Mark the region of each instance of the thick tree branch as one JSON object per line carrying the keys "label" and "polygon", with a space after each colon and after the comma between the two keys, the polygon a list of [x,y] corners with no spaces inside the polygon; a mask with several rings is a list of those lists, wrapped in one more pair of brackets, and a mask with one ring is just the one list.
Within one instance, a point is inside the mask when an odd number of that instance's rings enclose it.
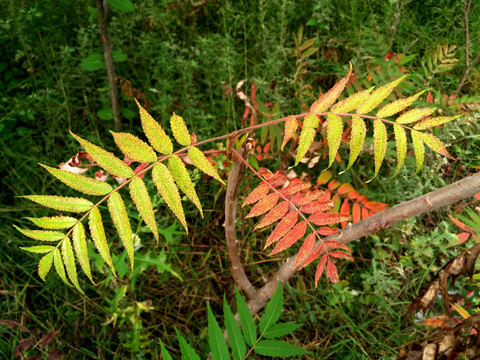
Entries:
{"label": "thick tree branch", "polygon": [[[344,229],[340,235],[334,235],[323,239],[326,240],[336,240],[343,244],[347,244],[362,237],[366,236],[391,226],[396,223],[411,217],[425,213],[460,201],[471,197],[480,191],[480,173],[479,173],[432,192],[402,203],[380,213],[354,224],[350,224]],[[286,261],[272,278],[263,288],[258,291],[258,298],[250,300],[248,304],[252,314],[257,313],[273,295],[278,286],[278,282],[286,283],[295,271],[294,267],[296,256],[291,256]]]}

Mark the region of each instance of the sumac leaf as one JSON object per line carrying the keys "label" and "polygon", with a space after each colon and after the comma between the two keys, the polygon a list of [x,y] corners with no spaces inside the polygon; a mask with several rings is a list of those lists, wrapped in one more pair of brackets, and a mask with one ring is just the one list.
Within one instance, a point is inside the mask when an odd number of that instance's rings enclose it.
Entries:
{"label": "sumac leaf", "polygon": [[420,120],[427,116],[431,115],[436,109],[435,107],[427,107],[425,108],[419,108],[410,110],[406,112],[399,117],[397,118],[396,122],[399,124],[407,124],[415,122]]}
{"label": "sumac leaf", "polygon": [[350,144],[350,153],[349,162],[345,171],[349,170],[355,161],[362,150],[366,135],[367,128],[363,119],[357,115],[352,115],[352,126]]}
{"label": "sumac leaf", "polygon": [[109,211],[115,227],[117,230],[120,238],[127,252],[130,261],[130,265],[133,272],[134,266],[134,250],[132,232],[127,212],[123,201],[120,194],[117,191],[111,194],[108,200],[108,205]]}
{"label": "sumac leaf", "polygon": [[129,188],[131,197],[138,210],[141,217],[152,232],[158,243],[158,232],[152,203],[146,187],[142,179],[135,177],[130,183]]}
{"label": "sumac leaf", "polygon": [[324,255],[323,255],[319,262],[319,263],[317,266],[315,274],[315,287],[317,287],[318,283],[318,281],[323,273],[328,259],[328,255],[326,254]]}
{"label": "sumac leaf", "polygon": [[271,209],[265,216],[256,226],[254,230],[262,228],[268,226],[282,218],[289,210],[290,205],[288,201],[283,201]]}
{"label": "sumac leaf", "polygon": [[302,221],[297,224],[280,240],[272,251],[269,256],[276,254],[285,250],[293,245],[297,241],[304,236],[307,228],[308,222],[306,221]]}
{"label": "sumac leaf", "polygon": [[413,128],[413,129],[418,130],[422,130],[436,126],[443,124],[458,118],[462,116],[460,115],[456,115],[458,116],[448,117],[440,117],[430,118],[422,121],[416,124]]}
{"label": "sumac leaf", "polygon": [[343,222],[350,221],[351,217],[348,215],[346,215],[338,213],[332,213],[316,212],[309,217],[309,221],[319,226],[338,223]]}
{"label": "sumac leaf", "polygon": [[338,283],[340,280],[338,274],[337,269],[334,263],[329,256],[327,264],[327,275],[332,283]]}
{"label": "sumac leaf", "polygon": [[45,230],[30,230],[22,229],[15,225],[13,225],[16,229],[24,235],[33,239],[41,241],[55,241],[63,239],[65,235],[63,233],[55,231]]}
{"label": "sumac leaf", "polygon": [[264,248],[264,249],[273,243],[277,241],[287,233],[297,223],[298,217],[298,211],[292,211],[285,216],[277,225],[269,237]]}
{"label": "sumac leaf", "polygon": [[94,242],[96,248],[103,259],[108,265],[111,269],[115,276],[115,271],[110,255],[109,247],[107,242],[102,220],[101,214],[97,207],[92,209],[89,215],[89,225],[90,233]]}
{"label": "sumac leaf", "polygon": [[45,229],[67,229],[72,227],[77,223],[77,219],[71,217],[61,216],[55,216],[53,217],[30,218],[29,217],[25,218],[27,219],[36,225]]}
{"label": "sumac leaf", "polygon": [[343,130],[343,121],[341,117],[330,112],[327,116],[328,119],[327,124],[327,142],[329,150],[329,163],[327,167],[328,169],[332,165],[334,161],[342,140]]}
{"label": "sumac leaf", "polygon": [[317,212],[324,212],[329,210],[333,208],[335,204],[331,201],[315,201],[308,204],[304,205],[300,208],[300,211],[304,212],[309,214]]}
{"label": "sumac leaf", "polygon": [[295,167],[307,152],[314,139],[317,129],[319,125],[319,118],[314,114],[310,114],[304,119],[303,124],[302,130],[300,134],[299,143],[296,156]]}
{"label": "sumac leaf", "polygon": [[407,150],[407,140],[406,133],[403,127],[395,122],[394,127],[394,131],[396,143],[397,157],[397,166],[395,172],[393,176],[394,177],[398,174],[404,162],[406,156]]}
{"label": "sumac leaf", "polygon": [[242,206],[243,207],[247,205],[255,203],[266,196],[269,193],[270,189],[268,184],[263,182],[253,190],[250,193],[245,200]]}
{"label": "sumac leaf", "polygon": [[141,162],[153,162],[157,160],[157,156],[152,148],[147,144],[143,141],[137,137],[131,134],[127,133],[118,133],[110,131],[114,138],[115,143],[125,156],[133,160]]}
{"label": "sumac leaf", "polygon": [[78,222],[73,229],[72,236],[73,247],[75,251],[77,258],[82,269],[85,274],[90,280],[93,284],[94,282],[91,273],[90,265],[89,261],[88,250],[86,240],[85,229],[81,222]]}
{"label": "sumac leaf", "polygon": [[353,94],[345,99],[339,102],[332,107],[331,111],[335,113],[347,113],[358,108],[361,104],[362,105],[369,96],[374,87],[369,88],[369,89]]}
{"label": "sumac leaf", "polygon": [[172,131],[173,135],[178,143],[185,146],[189,146],[191,143],[191,137],[184,121],[183,118],[173,113],[172,117],[170,119],[170,124]]}
{"label": "sumac leaf", "polygon": [[79,292],[84,293],[80,286],[78,282],[77,272],[75,262],[75,258],[73,250],[72,245],[69,238],[65,237],[63,241],[61,246],[63,259],[67,273],[68,277],[75,287]]}
{"label": "sumac leaf", "polygon": [[412,142],[415,154],[416,162],[416,169],[415,174],[418,173],[422,166],[424,161],[424,152],[425,154],[424,144],[422,138],[421,133],[414,130],[411,131]]}
{"label": "sumac leaf", "polygon": [[373,180],[378,174],[386,153],[387,145],[387,131],[385,126],[383,122],[378,119],[374,119],[374,154],[375,172],[373,177],[369,181]]}
{"label": "sumac leaf", "polygon": [[85,212],[89,210],[93,207],[93,203],[86,199],[81,198],[67,197],[44,195],[28,195],[23,197],[39,204],[43,206],[62,211],[81,213]]}
{"label": "sumac leaf", "polygon": [[451,159],[453,159],[453,158],[448,152],[446,149],[445,145],[436,137],[432,134],[428,133],[420,133],[422,138],[422,140],[428,147],[434,151],[439,154],[447,157]]}
{"label": "sumac leaf", "polygon": [[226,184],[220,177],[214,168],[202,152],[198,149],[196,147],[190,146],[188,150],[188,155],[193,164],[200,170],[210,176],[214,178],[223,184]]}
{"label": "sumac leaf", "polygon": [[315,234],[311,232],[306,238],[299,251],[297,255],[296,261],[294,265],[294,268],[304,260],[305,260],[308,255],[313,248],[314,248],[315,242]]}
{"label": "sumac leaf", "polygon": [[284,148],[288,141],[291,139],[298,127],[298,123],[297,119],[293,117],[289,117],[285,122],[285,127],[283,141],[281,147],[282,152]]}
{"label": "sumac leaf", "polygon": [[324,94],[319,97],[319,99],[314,102],[309,110],[313,113],[318,113],[323,112],[331,107],[332,104],[336,101],[343,91],[352,73],[352,67],[350,63],[350,69],[347,75],[337,83],[328,91]]}
{"label": "sumac leaf", "polygon": [[379,105],[382,101],[388,97],[393,90],[406,76],[405,75],[373,91],[363,104],[356,110],[357,114],[365,114],[371,111]]}
{"label": "sumac leaf", "polygon": [[50,270],[53,263],[53,260],[55,252],[53,251],[49,253],[42,257],[39,263],[38,270],[39,277],[44,281],[45,281],[46,276]]}
{"label": "sumac leaf", "polygon": [[271,210],[277,203],[280,197],[280,195],[279,194],[275,192],[270,194],[266,196],[255,204],[255,205],[251,210],[250,212],[245,218],[255,217],[263,214]]}
{"label": "sumac leaf", "polygon": [[424,90],[414,95],[407,98],[397,100],[384,106],[384,107],[377,112],[376,116],[380,118],[383,118],[388,117],[394,115],[403,110],[409,106],[421,96],[426,90]]}

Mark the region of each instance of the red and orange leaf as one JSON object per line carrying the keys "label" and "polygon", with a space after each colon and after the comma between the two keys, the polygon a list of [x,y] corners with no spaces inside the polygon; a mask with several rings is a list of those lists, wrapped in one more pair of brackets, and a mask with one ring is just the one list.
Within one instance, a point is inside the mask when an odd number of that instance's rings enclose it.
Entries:
{"label": "red and orange leaf", "polygon": [[326,236],[328,236],[338,234],[340,233],[340,229],[336,228],[324,227],[320,227],[322,228],[318,228],[316,232],[321,235]]}
{"label": "red and orange leaf", "polygon": [[285,175],[281,173],[276,173],[272,175],[272,176],[268,181],[268,182],[272,187],[276,188],[282,186],[286,183],[287,179]]}
{"label": "red and orange leaf", "polygon": [[302,193],[298,193],[293,196],[290,200],[294,205],[300,206],[305,205],[313,201],[315,201],[321,198],[324,194],[323,190],[313,189],[314,190]]}
{"label": "red and orange leaf", "polygon": [[354,261],[354,259],[352,256],[345,252],[339,251],[331,251],[327,254],[329,254],[329,256],[336,258],[344,258],[351,261]]}
{"label": "red and orange leaf", "polygon": [[311,184],[303,181],[297,178],[293,178],[295,179],[292,179],[289,185],[283,189],[281,191],[282,195],[286,196],[290,196],[295,194],[299,192],[310,188]]}
{"label": "red and orange leaf", "polygon": [[323,185],[328,183],[332,177],[333,176],[331,172],[327,171],[325,171],[321,173],[317,179],[317,185]]}
{"label": "red and orange leaf", "polygon": [[297,241],[304,236],[307,228],[308,222],[304,220],[295,225],[295,227],[288,232],[277,244],[269,255],[270,256],[274,255],[287,249],[293,245]]}
{"label": "red and orange leaf", "polygon": [[266,215],[254,229],[254,230],[262,228],[268,226],[282,218],[288,211],[290,206],[290,205],[287,201],[283,201],[268,212]]}
{"label": "red and orange leaf", "polygon": [[425,325],[431,327],[437,327],[443,325],[445,322],[441,319],[437,317],[435,318],[429,318],[424,320],[423,323]]}
{"label": "red and orange leaf", "polygon": [[458,239],[458,243],[461,244],[468,240],[470,237],[471,233],[467,232],[463,232],[458,234],[457,235]]}
{"label": "red and orange leaf", "polygon": [[322,256],[316,270],[315,275],[315,287],[317,287],[319,278],[320,278],[324,271],[326,263],[328,259],[328,255],[326,254]]}
{"label": "red and orange leaf", "polygon": [[255,217],[263,214],[267,212],[273,208],[277,203],[280,197],[281,196],[277,193],[271,193],[265,197],[255,204],[255,205],[250,212],[245,218]]}
{"label": "red and orange leaf", "polygon": [[306,238],[299,251],[297,255],[296,261],[294,265],[294,268],[305,259],[310,252],[313,248],[315,244],[315,234],[311,232]]}
{"label": "red and orange leaf", "polygon": [[269,185],[263,182],[253,190],[252,191],[247,197],[244,202],[242,206],[243,207],[247,205],[255,203],[266,196],[269,192]]}
{"label": "red and orange leaf", "polygon": [[352,200],[354,200],[361,196],[360,195],[357,191],[354,190],[354,191],[349,192],[347,195],[348,198]]}
{"label": "red and orange leaf", "polygon": [[292,211],[285,216],[277,225],[269,237],[264,248],[264,249],[281,238],[297,223],[298,217],[298,211]]}
{"label": "red and orange leaf", "polygon": [[312,252],[307,258],[304,262],[299,269],[300,270],[307,266],[318,258],[322,252],[323,248],[323,244],[321,244],[316,248],[312,251]]}
{"label": "red and orange leaf", "polygon": [[334,179],[330,181],[328,185],[328,189],[331,191],[335,190],[341,186],[343,184],[338,181]]}
{"label": "red and orange leaf", "polygon": [[340,280],[338,274],[337,269],[335,265],[331,259],[329,257],[327,264],[327,275],[332,283],[338,283]]}
{"label": "red and orange leaf", "polygon": [[309,217],[309,221],[319,226],[338,223],[351,220],[351,216],[338,213],[330,213],[316,212]]}
{"label": "red and orange leaf", "polygon": [[474,232],[474,229],[467,227],[468,226],[459,220],[455,218],[450,215],[448,215],[449,217],[456,226],[465,231],[470,233]]}
{"label": "red and orange leaf", "polygon": [[285,126],[283,142],[282,141],[281,150],[283,151],[284,148],[287,142],[291,139],[298,127],[298,123],[297,119],[292,116],[288,118],[285,122]]}
{"label": "red and orange leaf", "polygon": [[346,245],[342,244],[339,242],[335,240],[325,240],[327,241],[323,241],[323,245],[328,247],[331,249],[341,249],[349,252],[352,250]]}
{"label": "red and orange leaf", "polygon": [[331,192],[327,190],[328,191],[325,191],[323,196],[320,199],[319,197],[319,201],[327,201],[331,200]]}
{"label": "red and orange leaf", "polygon": [[315,201],[308,204],[301,206],[300,211],[310,214],[317,212],[325,212],[329,210],[334,207],[334,205],[333,201]]}
{"label": "red and orange leaf", "polygon": [[355,190],[352,185],[348,183],[344,183],[338,188],[337,192],[342,195],[348,194],[349,193]]}
{"label": "red and orange leaf", "polygon": [[370,215],[368,211],[364,206],[362,209],[362,219],[365,219],[369,217]]}
{"label": "red and orange leaf", "polygon": [[338,98],[344,89],[352,73],[352,67],[350,63],[350,69],[346,77],[345,77],[337,83],[328,91],[324,94],[319,97],[319,99],[314,102],[309,110],[313,113],[323,112],[331,107]]}
{"label": "red and orange leaf", "polygon": [[360,205],[358,202],[354,202],[353,206],[352,207],[352,213],[353,223],[359,222],[361,219],[361,210]]}
{"label": "red and orange leaf", "polygon": [[[346,197],[343,202],[340,209],[340,213],[344,215],[349,215],[350,213],[350,204],[348,199]],[[343,228],[348,224],[346,222],[342,222],[341,225],[342,229]]]}

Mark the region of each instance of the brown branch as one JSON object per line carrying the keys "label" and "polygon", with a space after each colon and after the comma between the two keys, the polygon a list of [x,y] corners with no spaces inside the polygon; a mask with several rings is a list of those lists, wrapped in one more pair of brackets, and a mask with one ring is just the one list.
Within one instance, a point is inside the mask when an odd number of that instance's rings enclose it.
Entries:
{"label": "brown branch", "polygon": [[[428,212],[460,201],[471,197],[480,191],[480,172],[478,174],[471,176],[437,190],[397,205],[389,209],[354,224],[350,224],[344,229],[340,235],[335,235],[327,237],[323,240],[336,240],[343,244],[347,244],[362,237],[367,236],[378,231],[382,230],[408,218]],[[273,277],[263,288],[258,291],[258,298],[249,301],[248,305],[252,314],[257,313],[273,295],[278,286],[278,282],[286,283],[295,272],[294,266],[297,255],[289,257]],[[317,246],[321,242],[317,242]]]}
{"label": "brown branch", "polygon": [[119,107],[118,94],[117,87],[115,81],[115,77],[113,59],[110,42],[107,29],[107,10],[103,4],[103,0],[96,0],[96,4],[98,15],[98,22],[100,34],[102,38],[103,47],[104,51],[104,58],[110,92],[110,96],[111,100],[113,113],[114,125],[115,130],[118,131],[121,129],[121,125]]}

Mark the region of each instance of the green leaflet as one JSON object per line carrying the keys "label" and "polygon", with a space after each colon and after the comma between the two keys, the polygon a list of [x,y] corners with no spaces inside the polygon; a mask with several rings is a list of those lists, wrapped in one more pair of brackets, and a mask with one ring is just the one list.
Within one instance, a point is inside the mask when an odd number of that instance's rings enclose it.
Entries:
{"label": "green leaflet", "polygon": [[130,265],[133,272],[134,267],[134,250],[132,232],[126,209],[123,201],[120,194],[117,191],[111,194],[108,200],[108,207],[114,224],[119,234],[121,240],[127,252],[128,256],[130,260]]}
{"label": "green leaflet", "polygon": [[277,340],[260,340],[256,345],[254,349],[255,353],[259,355],[269,356],[274,357],[274,356],[281,357],[293,356],[305,354],[309,353],[309,352],[292,344]]}
{"label": "green leaflet", "polygon": [[277,338],[291,333],[303,325],[304,324],[300,324],[289,322],[285,323],[280,323],[272,325],[264,334],[264,337],[269,339],[272,338]]}
{"label": "green leaflet", "polygon": [[173,135],[178,143],[185,146],[189,146],[191,144],[191,140],[189,132],[183,119],[183,118],[173,113],[172,117],[170,119],[170,124],[172,131]]}
{"label": "green leaflet", "polygon": [[139,109],[141,120],[143,130],[147,137],[151,145],[158,151],[163,154],[171,154],[173,150],[173,145],[170,139],[165,132],[161,126],[139,103],[135,98],[135,101]]}
{"label": "green leaflet", "polygon": [[19,248],[22,250],[24,250],[33,253],[40,253],[42,254],[51,252],[51,251],[56,248],[53,246],[43,245],[39,245],[41,246],[22,247]]}
{"label": "green leaflet", "polygon": [[448,152],[446,149],[445,145],[436,137],[432,134],[428,133],[420,133],[423,142],[430,148],[434,151],[439,154],[447,157],[451,159],[453,159],[453,158]]}
{"label": "green leaflet", "polygon": [[319,99],[314,102],[309,110],[313,113],[319,113],[324,111],[328,109],[338,98],[344,89],[351,75],[352,71],[352,65],[350,62],[350,69],[346,77],[345,77],[337,83],[328,91],[324,94],[319,97]]}
{"label": "green leaflet", "polygon": [[210,176],[214,178],[220,182],[225,185],[225,183],[220,177],[213,166],[205,156],[197,147],[191,146],[188,150],[188,155],[193,164],[200,170]]}
{"label": "green leaflet", "polygon": [[200,357],[196,354],[194,350],[187,342],[183,336],[179,333],[177,329],[175,329],[181,353],[181,359],[184,360],[200,360]]}
{"label": "green leaflet", "polygon": [[404,162],[406,156],[407,150],[407,140],[406,133],[403,127],[395,122],[394,127],[394,131],[396,143],[397,157],[397,166],[394,175],[391,177],[395,177],[399,172]]}
{"label": "green leaflet", "polygon": [[81,138],[70,131],[71,135],[80,143],[85,150],[95,161],[98,165],[115,176],[123,178],[129,178],[135,175],[133,170],[121,160],[114,156],[114,154],[105,150],[100,147],[89,142]]}
{"label": "green leaflet", "polygon": [[189,174],[182,160],[176,155],[172,155],[168,160],[168,167],[177,185],[182,191],[196,206],[199,210],[203,219],[203,212],[202,207],[197,195]]}
{"label": "green leaflet", "polygon": [[249,346],[253,347],[257,340],[257,333],[253,317],[245,301],[235,287],[235,296],[237,305],[237,309],[241,323],[244,336],[246,342]]}
{"label": "green leaflet", "polygon": [[62,253],[64,262],[67,272],[69,278],[79,292],[84,293],[80,286],[78,282],[77,272],[75,263],[75,259],[73,251],[72,245],[69,238],[65,237],[62,243]]}
{"label": "green leaflet", "polygon": [[97,207],[94,207],[89,215],[89,226],[91,235],[94,242],[95,246],[102,257],[109,266],[116,277],[115,270],[111,259],[110,254],[109,248],[107,243],[104,229],[100,212]]}
{"label": "green leaflet", "polygon": [[54,217],[49,217],[33,218],[27,217],[27,219],[33,223],[38,226],[47,229],[66,229],[70,228],[78,222],[75,218],[63,216],[56,216]]}
{"label": "green leaflet", "polygon": [[413,130],[411,132],[412,141],[414,149],[416,161],[416,169],[415,174],[417,174],[421,168],[424,161],[424,155],[425,151],[424,146],[420,132]]}
{"label": "green leaflet", "polygon": [[141,162],[153,162],[157,160],[157,156],[152,148],[147,144],[143,141],[137,137],[131,134],[127,133],[117,133],[110,131],[114,138],[115,143],[125,156],[131,159]]}
{"label": "green leaflet", "polygon": [[85,212],[89,210],[93,207],[93,203],[86,199],[81,198],[67,197],[56,196],[42,195],[28,195],[22,197],[26,198],[43,206],[55,209],[61,211],[73,212],[77,213],[81,213]]}
{"label": "green leaflet", "polygon": [[247,350],[246,349],[245,341],[242,336],[240,328],[235,318],[231,309],[226,300],[225,294],[224,296],[223,303],[223,309],[225,321],[225,325],[227,332],[230,345],[235,360],[242,360],[245,358]]}
{"label": "green leaflet", "polygon": [[86,241],[85,229],[81,222],[78,222],[73,229],[72,236],[73,246],[78,260],[83,271],[93,284],[95,284],[92,277],[91,272],[89,261],[87,244]]}
{"label": "green leaflet", "polygon": [[152,177],[155,184],[161,196],[164,200],[167,205],[172,211],[182,224],[188,235],[188,229],[185,218],[178,189],[175,184],[174,180],[170,172],[166,166],[161,163],[154,165],[152,172]]}
{"label": "green leaflet", "polygon": [[40,262],[39,260],[38,273],[39,277],[44,281],[45,281],[46,276],[50,270],[51,267],[53,263],[54,254],[54,250],[41,258]]}
{"label": "green leaflet", "polygon": [[155,216],[152,203],[146,187],[142,179],[136,177],[131,180],[129,187],[131,197],[136,206],[139,213],[142,218],[148,227],[152,232],[158,244],[158,231],[155,219]]}
{"label": "green leaflet", "polygon": [[332,113],[328,113],[327,118],[328,116],[327,127],[327,142],[329,150],[329,163],[327,169],[332,165],[334,161],[339,148],[341,143],[343,132],[343,121],[341,117],[337,115]]}
{"label": "green leaflet", "polygon": [[374,153],[375,171],[374,175],[371,179],[366,182],[373,180],[377,176],[381,166],[386,153],[387,143],[387,131],[385,126],[383,122],[378,119],[374,119]]}
{"label": "green leaflet", "polygon": [[346,169],[342,173],[350,169],[353,164],[356,160],[362,149],[365,140],[367,128],[365,123],[363,119],[357,115],[352,115],[352,123],[350,145],[350,156],[348,165]]}
{"label": "green leaflet", "polygon": [[397,118],[396,122],[399,124],[407,124],[412,123],[418,121],[427,116],[431,115],[436,109],[437,108],[431,107],[425,107],[427,108],[423,108],[413,109],[403,114],[399,117]]}
{"label": "green leaflet", "polygon": [[375,90],[367,99],[357,110],[357,114],[365,114],[371,111],[379,105],[384,99],[388,97],[393,90],[407,75],[405,75]]}
{"label": "green leaflet", "polygon": [[269,329],[273,324],[277,322],[280,317],[282,311],[283,305],[283,299],[282,284],[280,281],[276,291],[266,306],[265,311],[260,320],[260,332],[263,333]]}
{"label": "green leaflet", "polygon": [[161,349],[161,353],[163,358],[163,360],[173,360],[172,358],[166,349],[162,342],[160,342]]}
{"label": "green leaflet", "polygon": [[369,89],[353,94],[347,98],[339,102],[332,107],[331,111],[335,113],[347,113],[358,108],[360,105],[364,103],[369,96],[374,87],[369,88]]}
{"label": "green leaflet", "polygon": [[377,112],[376,116],[380,118],[383,118],[391,116],[395,114],[396,114],[409,106],[421,96],[426,90],[424,90],[410,97],[404,99],[400,99],[386,105],[381,109]]}
{"label": "green leaflet", "polygon": [[211,309],[209,304],[207,302],[208,324],[208,340],[210,348],[212,355],[212,360],[217,360],[230,359],[228,350],[227,345],[223,336],[223,333]]}
{"label": "green leaflet", "polygon": [[314,114],[310,114],[304,119],[303,124],[302,130],[300,135],[298,148],[297,151],[296,161],[294,166],[296,166],[307,152],[314,139],[317,129],[319,125],[319,118]]}
{"label": "green leaflet", "polygon": [[46,169],[49,173],[68,186],[72,188],[85,194],[92,195],[105,195],[112,191],[112,187],[107,183],[103,181],[98,180],[82,175],[77,174],[67,171],[55,168],[45,165],[39,163],[39,165]]}
{"label": "green leaflet", "polygon": [[30,230],[22,229],[15,225],[13,225],[16,229],[24,235],[33,239],[43,241],[55,241],[63,239],[64,235],[63,233],[55,231],[43,230]]}
{"label": "green leaflet", "polygon": [[53,250],[54,256],[54,260],[53,260],[55,268],[56,271],[59,276],[68,286],[72,286],[70,283],[67,279],[63,262],[61,254],[58,248],[55,248],[54,252]]}
{"label": "green leaflet", "polygon": [[440,117],[430,118],[422,121],[416,124],[413,128],[413,129],[418,130],[422,130],[436,126],[443,124],[458,118],[462,116],[460,115],[456,115],[458,116],[448,117]]}

